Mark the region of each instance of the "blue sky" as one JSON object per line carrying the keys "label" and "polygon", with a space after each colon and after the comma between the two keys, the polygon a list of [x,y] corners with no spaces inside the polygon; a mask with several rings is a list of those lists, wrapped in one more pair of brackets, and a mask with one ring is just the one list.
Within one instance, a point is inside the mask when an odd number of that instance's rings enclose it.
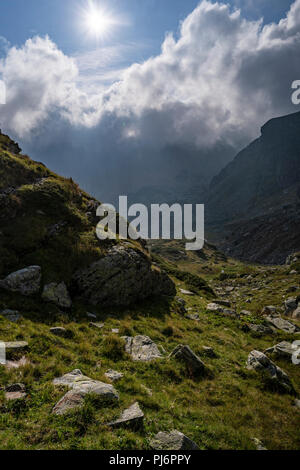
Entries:
{"label": "blue sky", "polygon": [[[137,190],[145,183],[168,187],[188,169],[187,178],[208,180],[242,148],[259,135],[261,126],[270,118],[298,111],[291,101],[291,83],[300,78],[300,0],[234,0],[216,3],[212,0],[118,0],[105,0],[97,2],[117,23],[105,35],[98,38],[82,25],[88,0],[0,0],[0,78],[6,85],[7,104],[0,106],[0,128],[19,141],[24,151],[58,172],[73,177],[86,189],[101,199],[110,192],[127,194],[134,186]],[[239,14],[234,7],[242,9]]]}
{"label": "blue sky", "polygon": [[[131,49],[126,58],[128,63],[145,59],[152,55],[159,53],[162,42],[167,31],[177,32],[179,23],[198,5],[199,0],[99,0],[98,4],[127,19],[127,25],[117,27],[114,32],[99,44],[92,38],[85,38],[80,27],[80,16],[88,0],[0,0],[0,34],[4,37],[13,45],[22,45],[29,37],[48,34],[61,50],[70,55],[94,49],[99,46],[107,46],[124,44],[135,45],[134,54]],[[264,17],[265,22],[278,21],[284,14],[292,3],[292,0],[230,0],[226,3],[240,7],[245,17],[251,19]]]}

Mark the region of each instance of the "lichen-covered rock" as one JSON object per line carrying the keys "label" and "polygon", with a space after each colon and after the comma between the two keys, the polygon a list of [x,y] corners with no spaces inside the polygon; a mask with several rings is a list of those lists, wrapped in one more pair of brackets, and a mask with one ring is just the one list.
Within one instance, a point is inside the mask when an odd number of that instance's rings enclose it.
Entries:
{"label": "lichen-covered rock", "polygon": [[144,414],[140,407],[138,402],[136,402],[127,409],[121,414],[120,418],[114,421],[109,423],[108,425],[112,427],[125,427],[130,428],[135,430],[139,429],[143,427],[143,424]]}
{"label": "lichen-covered rock", "polygon": [[154,450],[177,451],[200,450],[196,443],[194,442],[182,433],[176,430],[169,433],[165,432],[160,432],[150,441],[150,445]]}
{"label": "lichen-covered rock", "polygon": [[119,245],[110,249],[105,256],[88,267],[75,273],[73,279],[76,289],[82,298],[94,305],[100,304],[103,306],[125,306],[146,298],[150,296],[161,295],[172,296],[176,294],[175,286],[168,276],[157,267],[152,265],[150,259],[141,251],[133,249],[127,246]]}
{"label": "lichen-covered rock", "polygon": [[16,292],[26,296],[32,295],[38,293],[40,289],[41,279],[41,266],[30,266],[28,267],[12,273],[8,275],[5,279],[0,281],[0,287],[4,289],[12,292]]}
{"label": "lichen-covered rock", "polygon": [[294,389],[292,384],[287,374],[280,368],[275,364],[263,353],[254,349],[248,356],[247,365],[248,370],[254,370],[265,375],[277,388],[281,390],[289,393],[293,393]]}
{"label": "lichen-covered rock", "polygon": [[295,324],[294,326],[294,324],[278,315],[270,315],[265,318],[266,321],[270,326],[287,333],[294,333],[300,330],[299,329]]}
{"label": "lichen-covered rock", "polygon": [[66,374],[59,378],[53,380],[53,384],[56,386],[64,386],[70,389],[55,406],[53,410],[53,414],[63,414],[68,411],[83,404],[85,396],[89,394],[97,395],[98,400],[102,403],[111,403],[119,400],[118,394],[113,386],[90,378],[86,376],[84,376],[80,370],[76,369],[71,372]]}
{"label": "lichen-covered rock", "polygon": [[125,341],[125,351],[132,356],[133,361],[142,361],[146,362],[154,360],[163,357],[159,350],[156,344],[147,336],[138,335],[134,337],[122,337]]}
{"label": "lichen-covered rock", "polygon": [[193,352],[189,346],[185,345],[178,345],[173,351],[170,356],[175,358],[185,363],[188,369],[192,374],[199,375],[203,375],[206,371],[206,367],[203,361]]}
{"label": "lichen-covered rock", "polygon": [[59,307],[66,308],[70,308],[72,304],[72,302],[68,291],[66,286],[64,282],[62,282],[58,284],[56,283],[52,283],[45,285],[43,291],[42,295],[42,299],[47,302],[51,302],[55,304]]}
{"label": "lichen-covered rock", "polygon": [[86,396],[79,391],[70,390],[60,399],[54,407],[52,411],[52,413],[58,415],[62,415],[72,410],[80,407],[83,406],[84,402],[84,396]]}

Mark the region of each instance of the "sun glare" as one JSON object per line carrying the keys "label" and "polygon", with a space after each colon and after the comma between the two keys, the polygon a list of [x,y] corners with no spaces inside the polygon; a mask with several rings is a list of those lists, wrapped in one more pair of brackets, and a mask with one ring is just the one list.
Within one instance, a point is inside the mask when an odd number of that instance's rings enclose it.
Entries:
{"label": "sun glare", "polygon": [[102,9],[93,2],[90,2],[87,9],[84,14],[84,21],[85,27],[89,35],[92,35],[98,38],[102,37],[109,33],[113,26],[116,22],[115,20],[109,13]]}

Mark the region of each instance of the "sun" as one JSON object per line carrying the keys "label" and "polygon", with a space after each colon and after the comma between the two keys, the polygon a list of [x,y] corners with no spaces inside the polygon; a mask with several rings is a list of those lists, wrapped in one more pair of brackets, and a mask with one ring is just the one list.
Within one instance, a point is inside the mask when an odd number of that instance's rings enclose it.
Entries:
{"label": "sun", "polygon": [[90,2],[84,14],[84,24],[87,31],[89,35],[95,36],[96,38],[100,38],[105,36],[111,30],[115,23],[115,19],[107,12],[103,9],[102,9],[93,2]]}

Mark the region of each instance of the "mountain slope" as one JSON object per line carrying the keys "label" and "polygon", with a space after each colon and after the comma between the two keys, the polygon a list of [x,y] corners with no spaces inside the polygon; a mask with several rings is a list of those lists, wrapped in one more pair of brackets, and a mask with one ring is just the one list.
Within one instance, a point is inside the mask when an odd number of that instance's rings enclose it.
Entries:
{"label": "mountain slope", "polygon": [[27,156],[21,154],[18,145],[10,140],[8,136],[0,135],[0,279],[15,271],[34,265],[39,266],[42,272],[42,284],[65,282],[73,297],[81,297],[91,303],[120,304],[125,305],[155,294],[173,295],[174,288],[168,277],[152,264],[149,254],[143,245],[137,242],[115,240],[99,241],[96,235],[96,226],[99,220],[96,216],[96,209],[100,203],[84,192],[70,179],[63,178],[48,170],[43,164],[33,161]]}
{"label": "mountain slope", "polygon": [[[261,136],[238,154],[234,160],[212,181],[206,203],[206,208],[209,226],[221,227],[221,235],[219,239],[230,255],[237,256],[245,260],[269,263],[282,263],[289,254],[294,251],[299,251],[300,245],[300,145],[300,113],[297,113],[271,120],[262,127]],[[225,241],[224,233],[229,239]]]}

